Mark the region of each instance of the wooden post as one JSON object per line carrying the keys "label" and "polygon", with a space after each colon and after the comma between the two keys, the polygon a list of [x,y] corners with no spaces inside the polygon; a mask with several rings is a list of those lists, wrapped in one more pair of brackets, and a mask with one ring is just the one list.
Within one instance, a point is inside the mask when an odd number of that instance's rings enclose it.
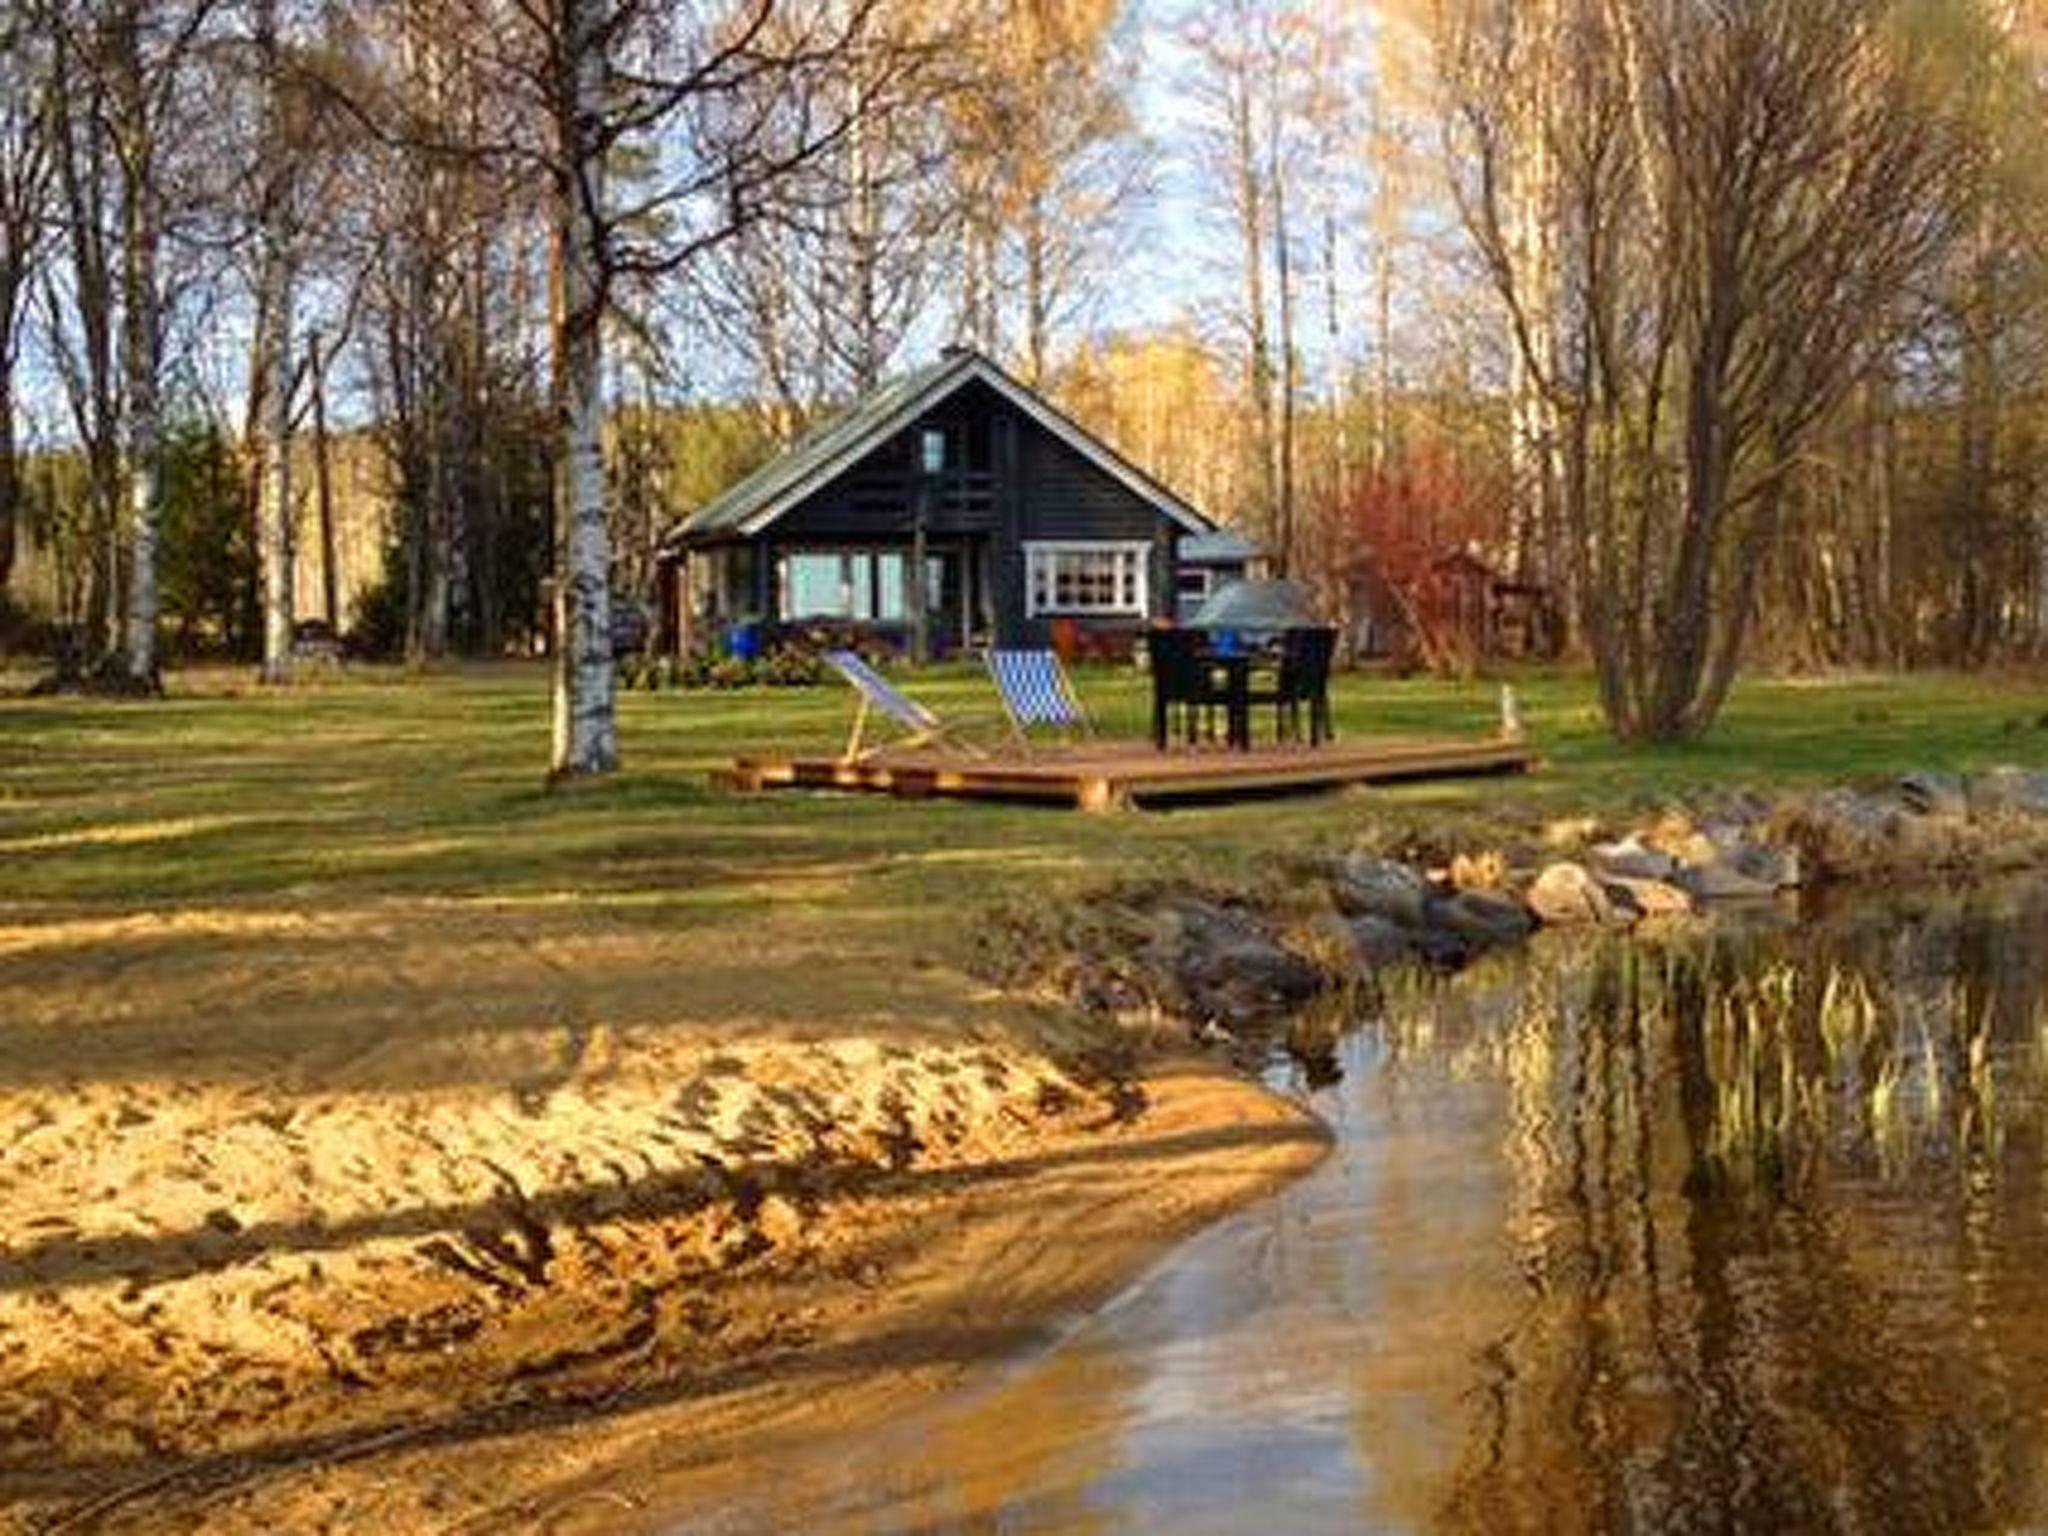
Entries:
{"label": "wooden post", "polygon": [[920,474],[916,493],[907,588],[911,622],[911,659],[914,665],[921,668],[929,662],[929,623],[926,576],[927,544],[926,524],[929,478]]}

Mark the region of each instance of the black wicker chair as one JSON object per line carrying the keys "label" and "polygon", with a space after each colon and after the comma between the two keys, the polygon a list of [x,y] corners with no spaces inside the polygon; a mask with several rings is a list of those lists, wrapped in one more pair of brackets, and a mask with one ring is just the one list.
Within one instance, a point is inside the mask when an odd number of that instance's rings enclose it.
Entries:
{"label": "black wicker chair", "polygon": [[1254,694],[1253,702],[1274,704],[1276,735],[1279,740],[1301,741],[1303,708],[1307,708],[1310,745],[1320,745],[1334,738],[1328,691],[1336,638],[1334,627],[1296,627],[1285,630],[1280,637],[1278,675],[1273,690]]}
{"label": "black wicker chair", "polygon": [[1175,734],[1189,743],[1213,737],[1216,710],[1228,704],[1228,690],[1218,687],[1203,654],[1207,638],[1199,631],[1183,629],[1159,629],[1146,632],[1153,691],[1153,736],[1155,747],[1164,750]]}

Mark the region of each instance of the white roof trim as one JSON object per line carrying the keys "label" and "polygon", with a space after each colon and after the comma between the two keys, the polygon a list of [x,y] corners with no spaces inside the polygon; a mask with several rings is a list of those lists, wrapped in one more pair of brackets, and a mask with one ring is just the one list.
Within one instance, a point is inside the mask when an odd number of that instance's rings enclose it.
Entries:
{"label": "white roof trim", "polygon": [[1202,534],[1216,531],[1216,526],[1031,391],[1016,382],[978,353],[965,353],[960,368],[938,372],[927,387],[803,479],[792,485],[738,527],[741,534],[750,537],[762,532],[825,482],[970,380],[979,378],[1014,406],[1189,533]]}

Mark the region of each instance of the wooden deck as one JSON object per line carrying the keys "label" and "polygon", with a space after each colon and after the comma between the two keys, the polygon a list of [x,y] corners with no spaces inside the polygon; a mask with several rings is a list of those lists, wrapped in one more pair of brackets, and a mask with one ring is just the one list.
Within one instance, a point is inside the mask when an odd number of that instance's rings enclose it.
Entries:
{"label": "wooden deck", "polygon": [[1109,742],[1023,754],[1013,750],[983,758],[929,751],[885,753],[852,764],[830,757],[743,757],[715,776],[720,783],[742,791],[801,788],[880,792],[908,798],[949,797],[1034,801],[1097,811],[1178,801],[1220,800],[1360,784],[1529,771],[1537,754],[1526,743],[1378,738],[1310,748],[1288,747],[1236,752],[1215,748],[1157,751],[1147,742]]}

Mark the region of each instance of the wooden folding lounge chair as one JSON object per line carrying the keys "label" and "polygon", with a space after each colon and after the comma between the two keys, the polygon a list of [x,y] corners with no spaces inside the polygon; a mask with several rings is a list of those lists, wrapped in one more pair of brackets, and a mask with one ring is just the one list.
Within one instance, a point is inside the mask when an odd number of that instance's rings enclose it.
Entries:
{"label": "wooden folding lounge chair", "polygon": [[[909,749],[931,746],[953,746],[973,756],[986,755],[961,737],[926,706],[908,697],[882,677],[854,651],[839,650],[823,652],[821,659],[853,687],[858,701],[853,725],[840,761],[856,763],[890,747]],[[903,734],[897,741],[862,745],[870,713],[880,715],[899,727]]]}
{"label": "wooden folding lounge chair", "polygon": [[985,654],[986,666],[998,692],[1015,739],[1020,745],[1030,746],[1029,731],[1034,727],[1046,727],[1082,737],[1093,735],[1093,725],[1074,690],[1056,652],[1049,649],[989,649]]}

